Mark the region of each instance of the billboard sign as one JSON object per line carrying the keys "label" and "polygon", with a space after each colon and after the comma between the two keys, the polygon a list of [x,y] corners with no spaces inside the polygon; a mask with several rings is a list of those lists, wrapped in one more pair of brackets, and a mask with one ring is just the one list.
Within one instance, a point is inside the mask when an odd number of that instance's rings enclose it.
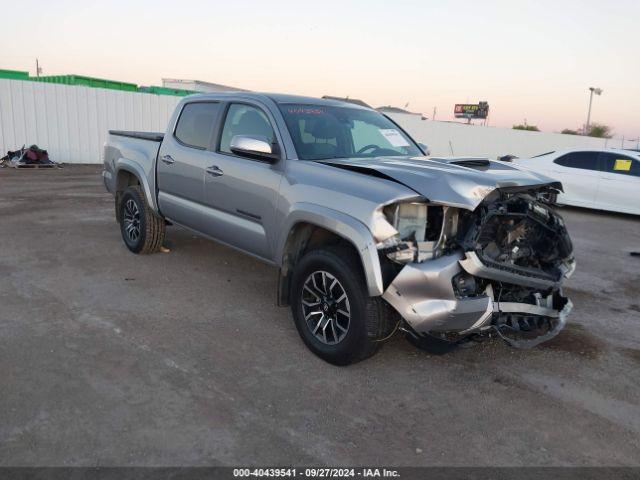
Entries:
{"label": "billboard sign", "polygon": [[455,104],[454,110],[454,114],[456,118],[474,119],[486,119],[488,115],[489,107],[488,102],[480,102],[477,104]]}

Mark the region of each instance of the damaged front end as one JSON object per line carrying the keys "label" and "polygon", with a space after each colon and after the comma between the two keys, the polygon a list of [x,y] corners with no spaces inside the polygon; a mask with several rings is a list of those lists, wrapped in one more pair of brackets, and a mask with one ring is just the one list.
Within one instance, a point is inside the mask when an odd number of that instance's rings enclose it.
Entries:
{"label": "damaged front end", "polygon": [[384,299],[396,309],[405,321],[406,330],[416,338],[425,337],[457,342],[474,336],[495,333],[511,345],[522,348],[530,348],[555,336],[564,326],[573,304],[562,295],[561,284],[574,271],[573,247],[562,218],[555,212],[547,200],[556,187],[547,185],[540,187],[509,187],[492,190],[473,211],[419,201],[405,202],[384,207],[381,212],[395,233],[378,244],[385,280]]}

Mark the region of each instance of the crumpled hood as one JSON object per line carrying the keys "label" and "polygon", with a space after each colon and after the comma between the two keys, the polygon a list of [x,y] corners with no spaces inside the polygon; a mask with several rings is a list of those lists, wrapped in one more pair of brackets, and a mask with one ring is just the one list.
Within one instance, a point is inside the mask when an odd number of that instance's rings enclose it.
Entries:
{"label": "crumpled hood", "polygon": [[449,162],[453,161],[464,162],[464,159],[431,159],[427,157],[375,157],[377,158],[330,159],[319,161],[321,163],[367,174],[369,170],[373,174],[377,173],[394,180],[410,188],[434,203],[474,210],[488,194],[497,188],[538,186],[552,186],[561,190],[561,184],[548,177],[529,171],[521,169],[514,165],[503,162],[484,160],[485,165],[474,167],[458,165]]}

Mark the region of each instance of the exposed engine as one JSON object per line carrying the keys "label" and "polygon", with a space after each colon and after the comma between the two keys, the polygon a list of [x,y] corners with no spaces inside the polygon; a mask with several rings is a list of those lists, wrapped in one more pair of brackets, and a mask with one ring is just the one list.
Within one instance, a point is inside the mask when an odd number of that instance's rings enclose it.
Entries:
{"label": "exposed engine", "polygon": [[494,191],[476,210],[472,211],[417,202],[406,202],[385,207],[384,215],[398,233],[381,244],[381,251],[396,263],[420,262],[434,258],[451,251],[459,249],[475,252],[482,262],[495,268],[510,269],[523,274],[558,280],[565,272],[564,261],[571,257],[573,247],[562,219],[547,202],[548,193],[544,188],[536,192],[522,192]]}
{"label": "exposed engine", "polygon": [[[574,265],[572,256],[573,246],[562,218],[547,202],[548,191],[517,193],[500,192],[495,198],[489,198],[474,211],[462,216],[455,241],[466,253],[467,261],[475,254],[485,268],[478,272],[480,278],[474,283],[475,295],[490,290],[499,309],[493,320],[495,331],[505,340],[514,346],[525,347],[536,345],[555,335],[561,329],[559,314],[567,304],[567,299],[561,295],[560,285],[564,277],[570,274]],[[528,313],[523,305],[531,305]],[[475,278],[463,274],[463,278]]]}
{"label": "exposed engine", "polygon": [[[459,300],[490,297],[492,305],[492,320],[482,327],[484,332],[495,332],[506,341],[515,346],[527,348],[538,344],[554,336],[562,329],[571,306],[560,290],[564,278],[570,275],[574,267],[572,255],[573,247],[562,218],[553,208],[548,199],[553,191],[552,187],[528,189],[502,189],[493,191],[474,211],[416,202],[393,205],[386,208],[384,214],[398,234],[379,245],[380,252],[392,260],[391,277],[395,276],[408,261],[418,264],[463,251],[463,258],[458,262],[463,269],[451,279],[455,297]],[[451,341],[465,337],[470,331],[438,331],[429,334]]]}
{"label": "exposed engine", "polygon": [[495,268],[511,270],[515,272],[558,281],[566,271],[565,262],[572,255],[573,247],[562,218],[547,204],[530,194],[503,194],[499,199],[483,203],[476,211],[462,219],[464,227],[458,228],[459,234],[455,241],[467,252],[473,251],[484,264]]}

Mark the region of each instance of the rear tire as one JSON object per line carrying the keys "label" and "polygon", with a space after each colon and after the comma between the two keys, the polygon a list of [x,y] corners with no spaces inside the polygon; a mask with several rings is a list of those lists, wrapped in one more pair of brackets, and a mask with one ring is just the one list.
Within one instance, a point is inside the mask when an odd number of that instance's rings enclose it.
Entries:
{"label": "rear tire", "polygon": [[382,298],[369,296],[359,260],[349,248],[332,246],[309,252],[298,262],[293,273],[291,292],[291,307],[296,327],[302,339],[309,349],[322,359],[334,365],[346,365],[358,362],[372,356],[382,345],[382,341],[393,331],[395,317],[391,315],[390,308]]}
{"label": "rear tire", "polygon": [[128,187],[121,196],[118,206],[118,218],[120,225],[122,237],[125,244],[130,251],[137,254],[148,254],[157,252],[163,244],[165,235],[165,221],[153,211],[148,204],[140,186],[137,185]]}

